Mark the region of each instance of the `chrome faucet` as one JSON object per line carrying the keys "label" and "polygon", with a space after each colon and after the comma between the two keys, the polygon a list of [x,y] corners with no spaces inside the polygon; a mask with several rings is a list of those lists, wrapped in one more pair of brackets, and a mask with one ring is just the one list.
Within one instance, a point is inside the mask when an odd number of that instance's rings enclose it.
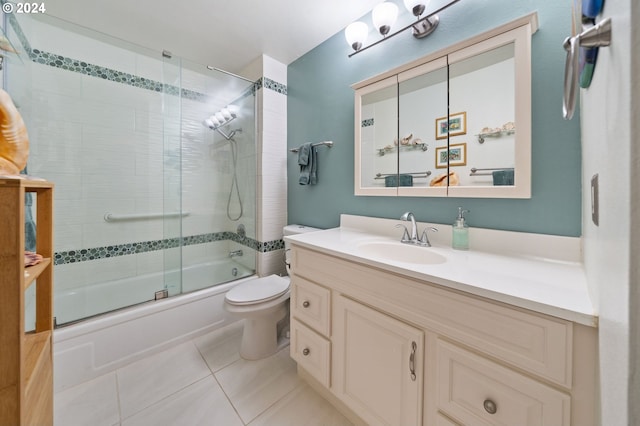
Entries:
{"label": "chrome faucet", "polygon": [[407,221],[411,220],[411,227],[412,225],[410,236],[410,241],[414,243],[417,239],[417,234],[418,232],[416,223],[415,218],[412,212],[405,212],[400,218],[400,220]]}
{"label": "chrome faucet", "polygon": [[405,212],[400,218],[400,220],[407,221],[411,221],[412,226],[410,234],[405,225],[399,224],[395,227],[404,227],[404,232],[401,241],[402,243],[420,245],[418,246],[430,247],[431,245],[430,240],[429,242],[427,231],[438,232],[437,228],[431,227],[424,229],[419,239],[418,236],[418,230],[415,218],[412,212]]}
{"label": "chrome faucet", "polygon": [[240,250],[231,251],[229,252],[229,256],[230,258],[237,257],[242,257],[243,255],[243,251],[239,249]]}

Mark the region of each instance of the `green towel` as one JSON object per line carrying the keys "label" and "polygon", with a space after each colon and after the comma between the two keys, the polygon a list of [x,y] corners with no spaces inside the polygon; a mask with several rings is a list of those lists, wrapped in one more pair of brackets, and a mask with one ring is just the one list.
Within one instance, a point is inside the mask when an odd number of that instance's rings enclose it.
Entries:
{"label": "green towel", "polygon": [[298,152],[298,163],[300,167],[299,185],[313,185],[317,183],[317,149],[310,143],[306,143],[299,147]]}
{"label": "green towel", "polygon": [[505,170],[492,171],[493,185],[497,186],[508,185],[514,185],[514,169],[507,169]]}
{"label": "green towel", "polygon": [[406,174],[402,174],[398,175],[385,176],[385,187],[409,186],[413,186],[413,176]]}

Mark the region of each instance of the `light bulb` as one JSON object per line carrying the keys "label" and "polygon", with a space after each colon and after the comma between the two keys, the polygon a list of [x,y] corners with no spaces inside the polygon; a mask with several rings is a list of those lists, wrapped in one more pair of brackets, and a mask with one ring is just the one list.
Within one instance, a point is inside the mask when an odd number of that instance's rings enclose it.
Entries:
{"label": "light bulb", "polygon": [[408,11],[412,13],[414,16],[419,17],[425,10],[430,0],[404,0],[404,4]]}
{"label": "light bulb", "polygon": [[211,128],[215,127],[215,125],[213,121],[209,118],[205,120],[204,119],[204,123],[207,127]]}
{"label": "light bulb", "polygon": [[227,121],[223,115],[222,112],[216,112],[215,114],[215,118],[220,122],[218,123],[223,124]]}
{"label": "light bulb", "polygon": [[219,120],[217,119],[215,115],[211,115],[209,119],[213,124],[215,126],[217,126],[221,124]]}
{"label": "light bulb", "polygon": [[393,3],[387,2],[383,2],[378,5],[373,9],[372,14],[372,20],[375,26],[384,37],[389,33],[391,26],[395,23],[398,13],[398,7]]}
{"label": "light bulb", "polygon": [[229,104],[226,108],[230,113],[232,117],[236,118],[239,111],[239,107],[233,104]]}
{"label": "light bulb", "polygon": [[359,50],[362,46],[366,40],[368,33],[368,27],[366,23],[357,21],[351,24],[345,29],[345,36],[348,43],[355,51]]}
{"label": "light bulb", "polygon": [[223,116],[225,120],[230,120],[232,117],[231,113],[228,108],[223,108],[221,111],[221,113]]}

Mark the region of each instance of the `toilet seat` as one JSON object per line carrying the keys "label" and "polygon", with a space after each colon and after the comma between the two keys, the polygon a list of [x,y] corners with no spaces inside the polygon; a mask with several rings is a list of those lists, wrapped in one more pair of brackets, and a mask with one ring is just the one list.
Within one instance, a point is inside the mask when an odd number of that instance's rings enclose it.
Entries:
{"label": "toilet seat", "polygon": [[226,293],[225,299],[228,304],[235,305],[251,305],[270,301],[278,298],[284,294],[289,290],[289,281],[276,275],[270,276],[248,281],[240,284],[236,286]]}

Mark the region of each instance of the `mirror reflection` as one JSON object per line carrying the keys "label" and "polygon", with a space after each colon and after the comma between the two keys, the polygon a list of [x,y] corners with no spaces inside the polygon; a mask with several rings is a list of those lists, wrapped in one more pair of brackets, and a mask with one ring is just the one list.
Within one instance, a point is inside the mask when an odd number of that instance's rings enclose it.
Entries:
{"label": "mirror reflection", "polygon": [[408,186],[447,186],[445,161],[443,170],[438,167],[435,160],[435,153],[441,150],[446,150],[447,144],[447,136],[437,139],[437,133],[434,129],[435,117],[447,117],[447,73],[446,64],[442,61],[444,66],[415,76],[411,76],[416,71],[410,71],[400,75],[399,92],[399,106],[400,116],[399,125],[400,147],[398,163],[399,182],[406,181]]}
{"label": "mirror reflection", "polygon": [[[493,186],[514,184],[515,154],[516,141],[514,44],[510,43],[504,46],[481,53],[449,65],[449,124],[449,167],[459,176],[459,186]],[[455,126],[459,126],[465,128],[456,132]],[[462,124],[463,118],[466,123]]]}
{"label": "mirror reflection", "polygon": [[516,151],[514,42],[503,46],[470,56],[447,65],[444,59],[409,70],[389,79],[379,88],[361,96],[361,186],[373,188],[463,186],[501,186],[514,184]]}
{"label": "mirror reflection", "polygon": [[398,147],[400,143],[398,139],[398,93],[397,80],[393,77],[389,82],[388,86],[362,96],[361,101],[362,114],[361,133],[361,181],[363,186],[370,187],[398,187],[397,171],[398,167],[397,158]]}
{"label": "mirror reflection", "polygon": [[483,39],[472,39],[464,47],[455,46],[354,85],[355,95],[356,140],[354,185],[356,195],[504,198],[531,198],[531,80],[530,27],[524,25]]}

